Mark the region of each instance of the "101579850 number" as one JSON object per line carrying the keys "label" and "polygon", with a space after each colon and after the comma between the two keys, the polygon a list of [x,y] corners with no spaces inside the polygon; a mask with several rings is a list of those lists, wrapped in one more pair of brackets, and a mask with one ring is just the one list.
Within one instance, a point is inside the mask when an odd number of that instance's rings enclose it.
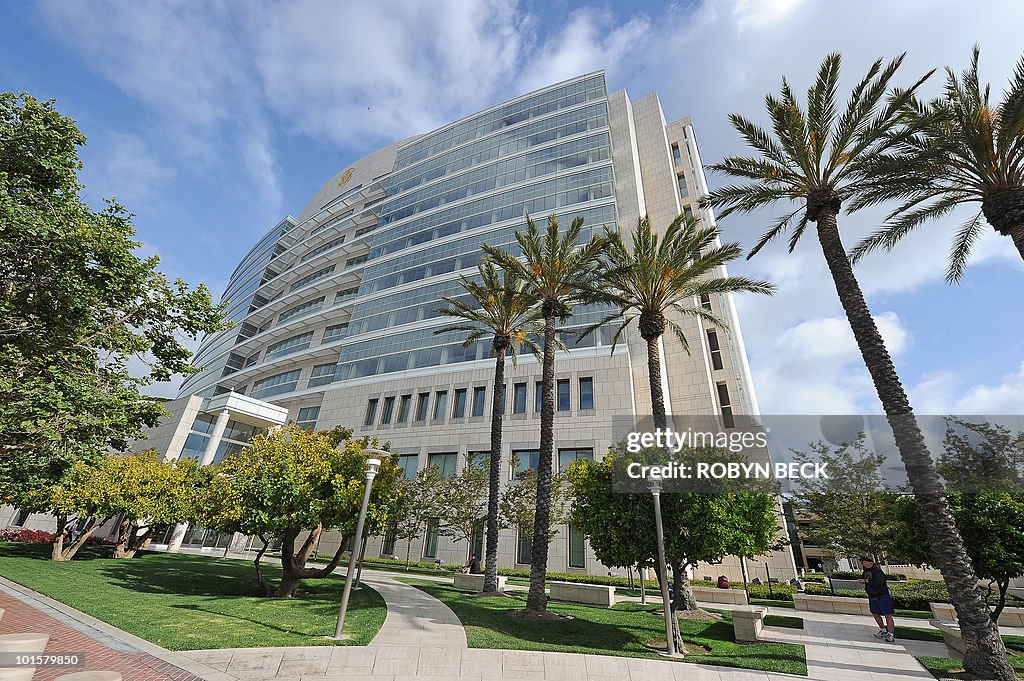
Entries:
{"label": "101579850 number", "polygon": [[83,658],[80,654],[74,653],[52,654],[30,653],[0,653],[0,667],[26,667],[49,666],[75,667],[84,664]]}

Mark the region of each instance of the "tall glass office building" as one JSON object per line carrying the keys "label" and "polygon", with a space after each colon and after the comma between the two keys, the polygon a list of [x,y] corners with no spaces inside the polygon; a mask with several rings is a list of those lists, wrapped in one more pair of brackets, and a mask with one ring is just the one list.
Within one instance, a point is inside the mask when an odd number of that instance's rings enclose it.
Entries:
{"label": "tall glass office building", "polygon": [[[241,448],[255,431],[287,420],[324,430],[340,424],[390,442],[408,476],[431,464],[449,474],[489,451],[489,407],[494,388],[490,343],[463,348],[459,334],[434,334],[447,321],[434,313],[441,295],[459,295],[458,276],[473,274],[484,243],[515,251],[514,230],[523,229],[527,213],[539,221],[554,213],[563,225],[582,215],[588,230],[629,229],[646,213],[655,226],[666,226],[681,212],[699,213],[697,201],[707,188],[689,119],[666,123],[656,93],[632,101],[623,90],[608,94],[604,73],[592,73],[527,94],[435,130],[376,151],[344,168],[318,191],[297,217],[286,216],[255,245],[234,271],[223,298],[235,327],[204,340],[197,359],[207,370],[185,381],[178,400],[170,405],[176,417],[153,433],[146,446],[211,463]],[[558,356],[556,382],[556,448],[560,467],[578,458],[599,458],[621,435],[615,424],[651,412],[644,342],[633,332],[612,353],[607,329],[578,341],[566,335],[571,351]],[[717,415],[728,428],[736,415],[758,413],[733,300],[718,296],[698,301],[731,324],[718,329],[694,319],[681,320],[692,345],[688,355],[671,336],[664,339],[666,397],[673,414]],[[528,356],[507,370],[504,482],[512,485],[518,471],[537,465],[540,365]],[[574,527],[564,526],[551,546],[551,570],[605,572]],[[415,558],[463,563],[473,547],[446,539],[432,526],[410,547]],[[512,529],[500,537],[500,563],[507,567],[529,562],[530,545]],[[383,536],[370,540],[368,555],[406,554],[406,542]],[[793,575],[793,557],[784,550],[770,557],[773,576]],[[600,319],[598,310],[578,310],[571,324],[582,327]],[[189,535],[168,541],[201,544],[206,539]],[[329,551],[341,538],[325,537],[320,550]],[[739,577],[737,564],[712,568]]]}

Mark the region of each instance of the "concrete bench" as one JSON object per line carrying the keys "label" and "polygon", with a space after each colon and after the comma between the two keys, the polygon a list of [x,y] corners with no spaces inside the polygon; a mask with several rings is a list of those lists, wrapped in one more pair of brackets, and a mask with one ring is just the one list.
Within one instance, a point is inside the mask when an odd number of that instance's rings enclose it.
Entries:
{"label": "concrete bench", "polygon": [[589,584],[566,582],[552,581],[548,583],[550,587],[549,597],[554,600],[609,607],[615,604],[615,587]]}
{"label": "concrete bench", "polygon": [[835,614],[871,615],[868,598],[839,597],[816,595],[811,595],[796,593],[793,598],[795,609],[807,611],[837,613]]}
{"label": "concrete bench", "polygon": [[697,601],[705,603],[715,603],[739,605],[748,605],[747,595],[745,591],[740,589],[723,589],[703,587],[693,587],[692,590]]}
{"label": "concrete bench", "polygon": [[759,640],[759,636],[764,625],[764,620],[769,610],[763,606],[742,605],[732,610],[735,641],[740,642],[755,642]]}
{"label": "concrete bench", "polygon": [[57,681],[122,681],[122,676],[119,672],[105,671],[85,671],[81,672],[75,672],[57,677]]}
{"label": "concrete bench", "polygon": [[[998,625],[1002,626],[1017,627],[1024,627],[1024,608],[1016,607],[1004,607],[998,619]],[[955,622],[957,619],[955,609],[952,604],[930,602],[929,604],[933,617],[938,620],[946,622]]]}
{"label": "concrete bench", "polygon": [[[48,634],[24,633],[0,635],[0,653],[21,653],[28,654],[44,652],[49,639]],[[35,667],[6,667],[0,669],[0,681],[31,681],[34,675]]]}
{"label": "concrete bench", "polygon": [[936,619],[929,619],[930,624],[942,633],[944,643],[950,648],[962,654],[966,652],[966,647],[963,640],[959,625],[953,621],[944,621]]}
{"label": "concrete bench", "polygon": [[[485,574],[470,574],[458,573],[454,575],[453,586],[457,589],[478,592],[482,592],[484,587]],[[503,576],[497,576],[497,587],[499,591],[505,588],[507,577]]]}

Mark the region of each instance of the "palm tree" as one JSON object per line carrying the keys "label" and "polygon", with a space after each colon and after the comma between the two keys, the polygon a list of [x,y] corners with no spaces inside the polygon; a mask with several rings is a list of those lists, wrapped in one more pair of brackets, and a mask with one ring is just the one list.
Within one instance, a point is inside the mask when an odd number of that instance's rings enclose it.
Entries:
{"label": "palm tree", "polygon": [[689,343],[681,327],[665,315],[672,310],[685,317],[695,317],[724,328],[726,324],[702,306],[692,302],[702,296],[717,293],[750,292],[770,295],[775,290],[772,284],[743,277],[724,276],[724,265],[743,254],[739,243],[720,244],[718,228],[701,226],[698,220],[683,214],[674,219],[661,237],[652,230],[648,217],[640,218],[632,235],[632,248],[628,247],[618,233],[609,233],[607,255],[609,275],[606,280],[619,308],[615,314],[587,330],[591,330],[613,319],[621,321],[612,341],[612,351],[628,325],[636,318],[641,336],[646,343],[654,426],[661,429],[667,428],[667,417],[662,384],[659,341],[666,330],[672,330],[685,350],[689,351]]}
{"label": "palm tree", "polygon": [[[556,335],[556,321],[565,322],[572,314],[574,305],[594,303],[608,298],[601,290],[599,259],[607,243],[602,237],[594,236],[584,244],[578,246],[583,230],[583,217],[577,217],[560,237],[558,220],[551,215],[544,235],[527,215],[527,231],[514,233],[522,253],[523,261],[509,253],[488,245],[483,246],[484,251],[501,268],[528,282],[527,290],[538,301],[544,322],[540,448],[537,476],[537,501],[533,538],[549,537],[553,457],[554,381],[555,351],[559,344]],[[540,614],[546,612],[545,582],[548,554],[548,541],[539,540],[532,543],[530,587],[526,607],[527,613]]]}
{"label": "palm tree", "polygon": [[957,231],[952,242],[946,278],[952,284],[961,278],[972,246],[982,229],[982,216],[995,231],[1011,239],[1024,259],[1024,57],[1019,61],[1009,87],[998,106],[990,105],[990,86],[981,87],[978,74],[979,48],[975,45],[970,68],[959,77],[948,67],[944,97],[926,103],[914,100],[907,110],[907,116],[920,132],[907,138],[891,153],[881,155],[875,160],[871,182],[850,207],[855,208],[897,198],[903,202],[887,216],[887,225],[860,242],[852,252],[854,262],[876,248],[891,249],[908,232],[926,222],[943,216],[961,204],[980,203],[980,211]]}
{"label": "palm tree", "polygon": [[433,310],[440,315],[461,321],[437,330],[433,333],[469,332],[462,344],[467,347],[490,336],[495,356],[495,366],[491,421],[488,503],[486,535],[484,592],[497,592],[497,560],[499,525],[499,495],[501,480],[501,457],[505,386],[504,377],[506,356],[510,355],[515,366],[518,346],[524,345],[539,355],[540,349],[529,336],[542,330],[542,316],[535,300],[526,289],[527,282],[510,269],[500,272],[490,261],[484,261],[478,265],[480,282],[462,276],[459,281],[469,298],[440,297],[449,306]]}
{"label": "palm tree", "polygon": [[884,66],[880,59],[871,67],[866,77],[855,86],[842,114],[838,113],[836,98],[841,56],[832,53],[823,61],[817,79],[808,92],[806,113],[799,105],[787,81],[783,79],[780,97],[765,97],[774,136],[738,114],[729,119],[750,146],[761,153],[759,157],[729,157],[712,169],[750,181],[746,184],[726,186],[713,192],[707,201],[712,206],[725,208],[721,215],[755,210],[782,200],[799,203],[794,210],[775,222],[751,252],[751,256],[796,223],[788,240],[791,252],[809,224],[813,223],[840,300],[895,437],[912,489],[920,504],[932,552],[943,575],[958,616],[966,646],[965,667],[980,678],[1010,681],[1014,676],[997,629],[991,618],[947,503],[947,499],[906,394],[847,257],[836,221],[844,200],[855,204],[877,156],[898,147],[914,130],[901,125],[901,117],[916,90],[930,73],[907,89],[888,90],[890,81],[903,59],[902,55]]}

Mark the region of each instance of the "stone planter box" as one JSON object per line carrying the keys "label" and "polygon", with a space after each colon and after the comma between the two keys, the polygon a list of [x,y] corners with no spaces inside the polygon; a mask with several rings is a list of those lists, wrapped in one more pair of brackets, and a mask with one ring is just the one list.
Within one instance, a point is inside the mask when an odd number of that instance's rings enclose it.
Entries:
{"label": "stone planter box", "polygon": [[869,603],[868,598],[838,597],[800,594],[796,593],[794,597],[794,605],[797,610],[820,612],[829,612],[839,614],[864,615],[870,615]]}
{"label": "stone planter box", "polygon": [[[998,619],[998,625],[1002,626],[1019,627],[1024,627],[1024,608],[1014,607],[1004,607]],[[929,604],[933,617],[938,620],[945,622],[956,622],[956,613],[952,604],[944,603],[935,603],[933,602]]]}
{"label": "stone planter box", "polygon": [[966,647],[963,640],[959,625],[952,621],[943,621],[936,619],[930,619],[930,624],[939,630],[942,634],[944,643],[949,647],[962,654],[966,652]]}
{"label": "stone planter box", "polygon": [[740,589],[723,589],[703,587],[693,587],[692,589],[695,597],[698,602],[707,603],[717,603],[739,605],[748,605],[747,595],[745,591]]}
{"label": "stone planter box", "polygon": [[863,590],[864,586],[853,579],[830,579],[832,588],[839,590]]}
{"label": "stone planter box", "polygon": [[611,607],[615,602],[615,587],[609,586],[552,581],[548,583],[550,587],[549,596],[551,600],[571,602],[606,607]]}
{"label": "stone planter box", "polygon": [[759,640],[759,635],[763,627],[763,621],[768,612],[767,608],[760,606],[743,605],[732,610],[735,640],[739,642],[755,642]]}
{"label": "stone planter box", "polygon": [[[478,592],[483,591],[485,578],[485,574],[468,574],[458,573],[454,575],[453,586],[457,589]],[[499,591],[504,590],[507,581],[507,577],[498,575],[497,578],[497,587]]]}

